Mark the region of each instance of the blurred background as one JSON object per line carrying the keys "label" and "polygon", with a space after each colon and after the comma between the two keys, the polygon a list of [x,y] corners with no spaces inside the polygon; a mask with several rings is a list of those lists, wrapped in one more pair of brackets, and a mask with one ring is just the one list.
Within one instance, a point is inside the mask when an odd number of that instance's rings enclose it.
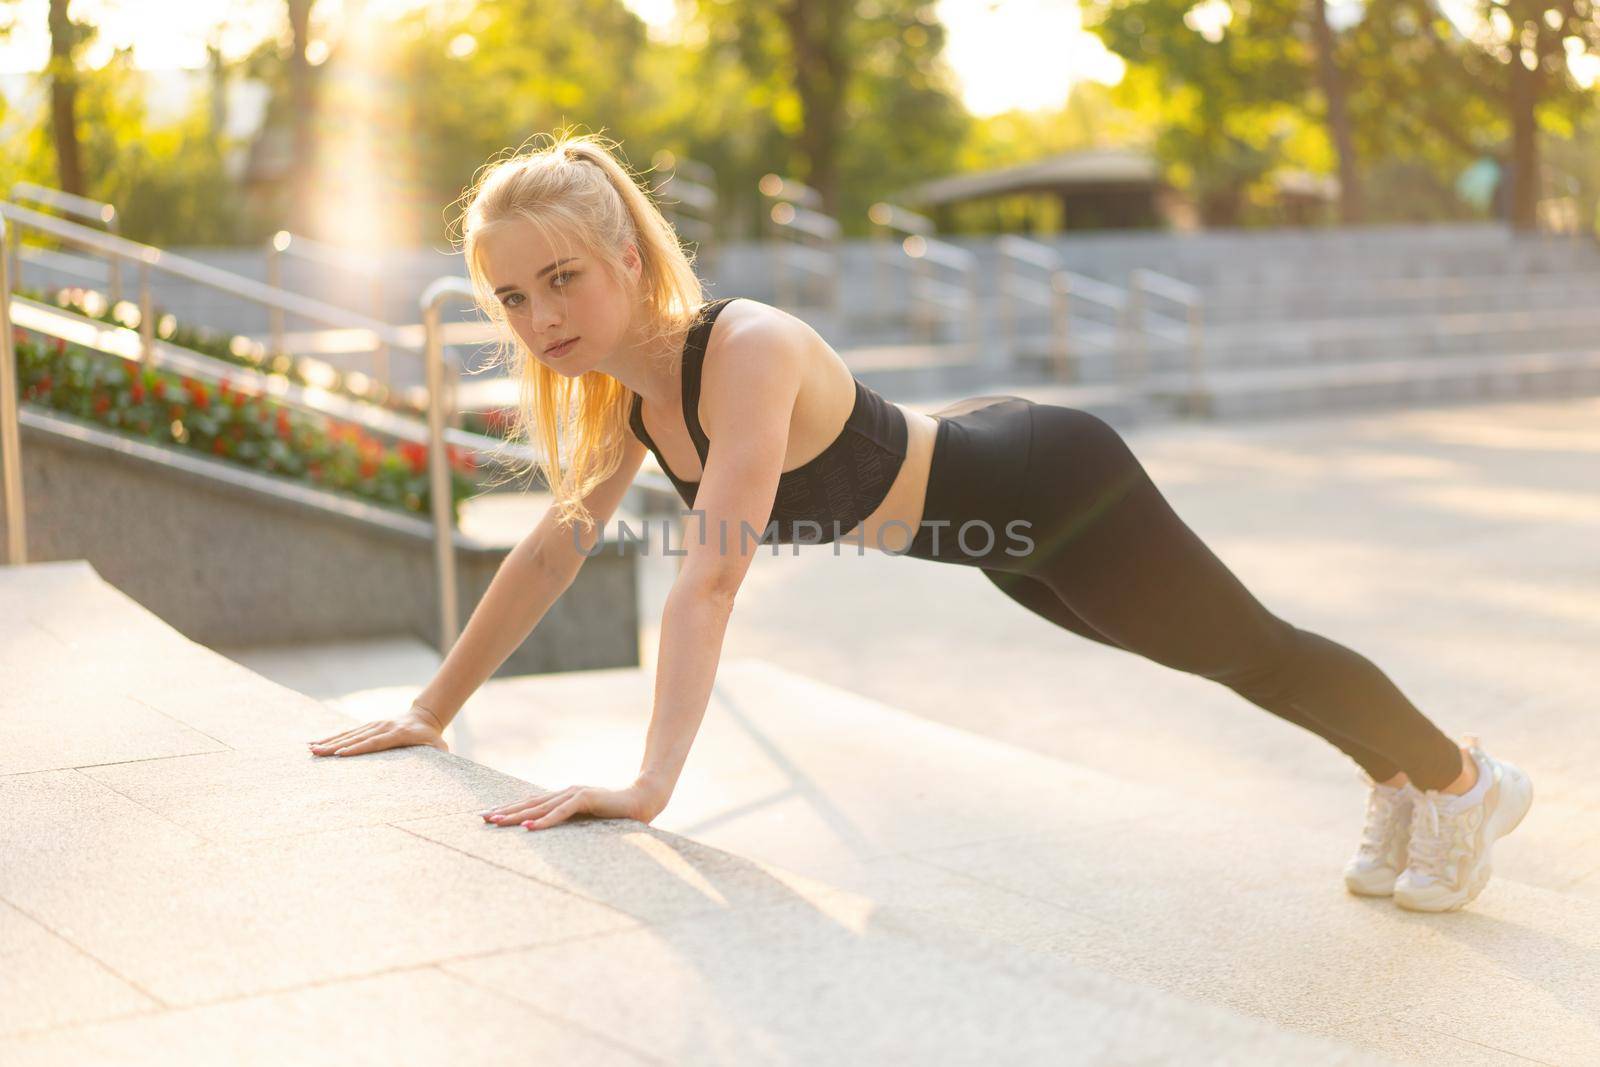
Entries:
{"label": "blurred background", "polygon": [[233,0],[203,4],[116,0],[8,0],[0,4],[0,182],[33,181],[117,205],[123,235],[153,244],[218,245],[258,242],[279,229],[363,249],[443,244],[444,209],[491,154],[566,123],[608,133],[642,171],[661,150],[705,164],[718,197],[715,236],[748,238],[763,224],[758,179],[773,171],[809,184],[848,236],[868,232],[867,207],[886,198],[918,208],[917,187],[939,177],[973,174],[1090,150],[1119,150],[1121,195],[1065,197],[1051,187],[971,200],[922,197],[945,232],[1034,232],[1133,227],[1214,227],[1503,219],[1516,227],[1595,225],[1600,152],[1600,25],[1588,0],[1124,0],[939,0],[570,0],[559,5],[522,0]]}
{"label": "blurred background", "polygon": [[[0,0],[0,209],[25,475],[7,467],[33,559],[81,559],[183,632],[234,647],[403,635],[446,649],[495,568],[546,506],[532,444],[506,439],[518,383],[496,372],[448,230],[464,190],[487,160],[562,128],[613,138],[691,252],[709,297],[748,296],[787,309],[814,327],[860,380],[896,402],[931,410],[958,397],[1002,392],[1089,409],[1119,424],[1391,409],[1467,400],[1600,394],[1600,86],[1600,28],[1593,0],[572,0],[239,0],[210,4],[94,0]],[[649,597],[634,616],[635,558],[590,562],[570,620],[549,619],[507,667],[531,672],[637,663],[651,642]],[[679,504],[663,473],[648,459],[625,509],[641,516]],[[155,557],[196,578],[177,582],[146,565]],[[439,546],[456,539],[461,575]]]}

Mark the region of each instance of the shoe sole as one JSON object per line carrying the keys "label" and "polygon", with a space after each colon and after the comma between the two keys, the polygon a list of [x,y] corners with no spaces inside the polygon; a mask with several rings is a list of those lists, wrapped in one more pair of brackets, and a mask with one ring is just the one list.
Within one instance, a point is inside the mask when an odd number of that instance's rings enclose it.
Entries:
{"label": "shoe sole", "polygon": [[1392,872],[1385,878],[1374,878],[1370,881],[1363,881],[1360,875],[1345,874],[1345,883],[1348,890],[1354,895],[1366,897],[1384,897],[1393,895],[1395,883],[1398,877],[1398,872]]}
{"label": "shoe sole", "polygon": [[1398,893],[1394,896],[1395,903],[1406,910],[1436,912],[1457,910],[1476,898],[1487,885],[1493,870],[1490,858],[1494,842],[1516,830],[1531,808],[1533,789],[1530,778],[1517,766],[1501,761],[1502,776],[1499,801],[1485,826],[1484,861],[1467,886],[1451,894],[1428,900],[1409,899]]}

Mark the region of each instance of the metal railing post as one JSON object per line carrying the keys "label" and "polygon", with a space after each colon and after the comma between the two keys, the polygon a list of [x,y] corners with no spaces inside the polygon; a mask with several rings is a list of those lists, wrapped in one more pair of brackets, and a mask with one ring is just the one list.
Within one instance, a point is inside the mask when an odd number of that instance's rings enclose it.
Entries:
{"label": "metal railing post", "polygon": [[[110,293],[110,299],[113,306],[121,299],[122,289],[122,261],[120,256],[113,255],[108,258],[108,278]],[[108,232],[116,236],[120,236],[120,230],[117,216],[114,208],[107,204],[110,216],[105,219]]]}
{"label": "metal railing post", "polygon": [[[279,230],[273,237],[269,243],[267,255],[267,277],[268,285],[275,289],[282,289],[282,252],[287,247],[290,237],[287,231]],[[269,307],[269,330],[272,354],[276,356],[285,350],[285,317],[282,307]]]}
{"label": "metal railing post", "polygon": [[[384,338],[379,337],[373,354],[373,377],[375,381],[387,388],[390,384],[390,351],[388,343]],[[373,318],[385,322],[383,301],[384,295],[383,283],[381,274],[374,272],[372,279]]]}
{"label": "metal railing post", "polygon": [[439,653],[446,656],[459,635],[457,588],[451,502],[451,476],[445,439],[445,429],[451,413],[447,410],[453,390],[440,328],[440,309],[445,300],[453,298],[473,299],[470,282],[457,277],[443,277],[430,284],[420,298],[425,337],[425,363],[428,399],[430,501],[434,530],[439,606]]}
{"label": "metal railing post", "polygon": [[[109,234],[117,237],[120,232],[117,209],[113,204],[94,200],[31,182],[19,181],[10,187],[10,199],[19,202],[25,201],[48,206],[79,220],[102,223]],[[109,300],[112,307],[122,299],[121,268],[120,258],[108,255]],[[14,245],[15,257],[12,264],[12,282],[20,289],[20,254]]]}
{"label": "metal railing post", "polygon": [[[6,269],[7,255],[0,254],[0,465],[3,469],[4,499],[7,533],[6,562],[10,565],[21,565],[27,563],[26,542],[26,522],[20,451],[19,404],[19,369],[10,316],[11,291],[10,280]],[[0,253],[12,247],[13,237],[5,219],[0,219]]]}
{"label": "metal railing post", "polygon": [[1203,399],[1205,395],[1204,380],[1204,355],[1202,331],[1202,306],[1198,303],[1190,303],[1187,307],[1188,335],[1190,354],[1190,362],[1189,405],[1191,413],[1199,414],[1203,405]]}
{"label": "metal railing post", "polygon": [[969,270],[966,276],[967,310],[969,342],[972,348],[972,358],[974,362],[983,361],[993,368],[1001,370],[1015,366],[1015,352],[1008,347],[985,354],[977,270]]}
{"label": "metal railing post", "polygon": [[1127,311],[1128,347],[1130,369],[1129,384],[1142,387],[1148,372],[1143,320],[1143,292],[1141,288],[1142,272],[1138,269],[1131,271],[1129,277]]}
{"label": "metal railing post", "polygon": [[1009,362],[1014,363],[1017,355],[1019,333],[1014,295],[1012,289],[1010,259],[1001,247],[998,253],[995,273],[997,304],[1002,335]]}
{"label": "metal railing post", "polygon": [[138,274],[139,283],[140,319],[139,332],[141,340],[141,364],[145,367],[154,366],[156,358],[155,345],[155,320],[151,281],[151,264],[154,258],[148,252],[140,258]]}
{"label": "metal railing post", "polygon": [[1056,378],[1062,381],[1072,380],[1070,361],[1070,275],[1060,270],[1052,272],[1050,276],[1051,290],[1051,356]]}

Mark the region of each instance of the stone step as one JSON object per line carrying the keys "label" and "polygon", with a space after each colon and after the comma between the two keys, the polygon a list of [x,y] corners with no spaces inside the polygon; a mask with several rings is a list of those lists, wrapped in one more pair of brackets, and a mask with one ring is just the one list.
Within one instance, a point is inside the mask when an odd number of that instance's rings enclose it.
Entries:
{"label": "stone step", "polygon": [[1150,376],[1143,392],[1155,406],[1174,412],[1222,418],[1303,414],[1401,404],[1424,404],[1526,397],[1583,396],[1600,392],[1600,349],[1579,351],[1451,356],[1243,370],[1207,370],[1198,389],[1188,374],[1172,373]]}
{"label": "stone step", "polygon": [[[989,931],[1071,929],[1053,906],[926,863],[878,867],[879,877],[908,890],[863,893],[630,820],[577,819],[538,833],[486,825],[476,812],[529,797],[539,786],[426,745],[352,757],[312,757],[304,743],[359,724],[328,706],[275,684],[191,642],[76,562],[0,568],[0,856],[0,937],[10,970],[30,976],[0,999],[0,1060],[9,1066],[113,1061],[121,1064],[523,1062],[534,1047],[541,1062],[718,1064],[839,1062],[1208,1063],[1230,1060],[1338,1065],[1394,1062],[1327,1035],[1298,1033],[1247,1014],[1116,977]],[[580,754],[630,718],[621,704],[600,711],[551,786],[585,764]],[[835,802],[841,815],[859,800],[846,791]]]}
{"label": "stone step", "polygon": [[[964,937],[1005,942],[1037,956],[1070,960],[1113,976],[1420,1063],[1591,1062],[1600,1052],[1600,1033],[1592,1027],[1600,992],[1588,979],[1600,940],[1600,903],[1498,876],[1466,912],[1424,916],[1345,892],[1340,870],[1359,836],[1362,797],[1352,774],[1349,811],[1337,825],[1310,820],[1302,797],[1264,787],[1227,802],[1183,789],[1140,784],[934,723],[753,659],[724,660],[713,696],[677,790],[656,827],[871,898],[877,915],[954,924]],[[467,702],[473,758],[520,777],[550,783],[627,780],[649,719],[651,680],[643,671],[601,671],[493,681]],[[1511,872],[1541,862],[1524,848],[1531,835],[1511,836],[1497,846],[1496,867]],[[370,710],[396,703],[392,694],[372,693]],[[359,697],[342,705],[361,717]]]}
{"label": "stone step", "polygon": [[1483,274],[1440,279],[1396,279],[1355,276],[1307,280],[1291,277],[1279,285],[1217,285],[1202,291],[1208,321],[1218,323],[1280,319],[1305,319],[1347,317],[1369,317],[1387,313],[1409,314],[1537,307],[1588,306],[1592,294],[1600,287],[1600,271],[1551,274]]}

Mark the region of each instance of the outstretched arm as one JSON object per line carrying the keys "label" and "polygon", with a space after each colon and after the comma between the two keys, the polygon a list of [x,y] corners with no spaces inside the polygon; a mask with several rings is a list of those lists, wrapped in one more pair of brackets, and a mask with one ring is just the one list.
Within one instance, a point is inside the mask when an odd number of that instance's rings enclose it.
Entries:
{"label": "outstretched arm", "polygon": [[708,436],[713,439],[692,511],[685,521],[685,557],[663,611],[652,710],[640,772],[629,789],[616,791],[576,787],[542,797],[528,828],[544,829],[580,812],[615,818],[619,813],[648,822],[667,806],[705,713],[736,593],[752,560],[772,511],[786,449],[791,415],[799,389],[803,352],[792,326],[758,319],[721,338],[715,364],[708,359],[703,391]]}
{"label": "outstretched arm", "polygon": [[646,447],[629,438],[617,470],[583,498],[595,521],[594,526],[559,527],[554,506],[547,510],[539,524],[504,558],[485,592],[435,674],[405,714],[377,720],[310,743],[312,755],[352,756],[398,747],[426,744],[445,749],[443,733],[468,699],[524,641],[563,592],[572,585],[588,553],[594,551],[606,523],[620,503],[642,463]]}
{"label": "outstretched arm", "polygon": [[658,792],[663,808],[677,782],[707,706],[736,593],[753,559],[776,498],[794,405],[800,388],[803,352],[792,329],[781,322],[755,319],[725,337],[715,360],[703,376],[707,434],[712,440],[692,513],[685,519],[685,561],[667,599],[662,621],[652,713],[639,780]]}

